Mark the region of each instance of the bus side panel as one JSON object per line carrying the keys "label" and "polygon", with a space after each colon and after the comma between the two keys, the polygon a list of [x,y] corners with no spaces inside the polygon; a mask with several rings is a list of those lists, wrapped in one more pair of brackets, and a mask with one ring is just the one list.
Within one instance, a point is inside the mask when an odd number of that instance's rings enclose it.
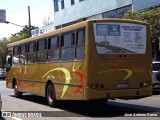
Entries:
{"label": "bus side panel", "polygon": [[56,94],[56,98],[59,99],[60,99],[61,96],[60,96],[62,89],[61,84],[62,82],[60,78],[60,71],[57,69],[60,67],[60,63],[48,63],[44,64],[40,64],[40,69],[39,67],[40,72],[39,70],[40,75],[36,77],[38,78],[37,79],[41,80],[40,85],[40,91],[39,91],[41,96],[45,96],[45,92],[47,88],[46,89],[47,85],[46,87],[47,84],[47,81],[52,81],[53,84],[55,89]]}
{"label": "bus side panel", "polygon": [[62,82],[62,86],[61,86],[62,88],[61,99],[66,100],[83,100],[83,92],[84,78],[85,74],[84,76],[84,69],[83,64],[85,63],[81,62],[71,62],[63,63],[62,61],[60,69],[61,68],[62,69],[60,73],[61,80]]}
{"label": "bus side panel", "polygon": [[[13,88],[14,86],[13,87],[13,82],[14,78],[16,80],[21,80],[24,78],[24,73],[23,69],[24,71],[24,66],[22,65],[20,65],[16,64],[18,65],[13,65],[10,70],[10,71],[7,72],[7,76],[6,85],[7,88]],[[19,87],[19,91],[23,91],[20,89]],[[18,85],[18,81],[17,82]]]}

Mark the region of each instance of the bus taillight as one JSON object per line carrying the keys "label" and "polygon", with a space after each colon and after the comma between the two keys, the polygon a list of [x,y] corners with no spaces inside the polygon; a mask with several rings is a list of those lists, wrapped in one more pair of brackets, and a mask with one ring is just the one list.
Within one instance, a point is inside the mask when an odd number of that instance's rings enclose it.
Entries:
{"label": "bus taillight", "polygon": [[149,87],[151,84],[150,80],[149,82],[146,82],[140,83],[140,87]]}

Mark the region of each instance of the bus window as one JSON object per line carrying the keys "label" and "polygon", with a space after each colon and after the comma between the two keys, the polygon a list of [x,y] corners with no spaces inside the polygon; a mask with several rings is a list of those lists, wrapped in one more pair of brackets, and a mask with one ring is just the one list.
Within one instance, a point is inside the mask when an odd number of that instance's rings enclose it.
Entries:
{"label": "bus window", "polygon": [[85,39],[84,34],[84,30],[79,30],[81,31],[77,31],[76,34],[76,60],[83,60],[84,58],[84,44],[85,40],[84,42]]}
{"label": "bus window", "polygon": [[43,40],[39,40],[37,43],[37,62],[46,62],[46,58],[47,52],[46,53],[47,40],[45,39]]}
{"label": "bus window", "polygon": [[36,61],[36,42],[32,42],[28,44],[28,58],[27,63],[35,63]]}
{"label": "bus window", "polygon": [[20,60],[19,58],[20,63],[24,64],[25,62],[26,64],[27,58],[27,44],[22,44],[20,47]]}
{"label": "bus window", "polygon": [[59,60],[59,36],[54,36],[56,37],[49,38],[48,41],[48,61],[51,62],[55,62]]}
{"label": "bus window", "polygon": [[17,47],[14,47],[13,52],[13,64],[19,64],[19,46],[15,46]]}
{"label": "bus window", "polygon": [[62,35],[61,40],[61,60],[64,61],[73,61],[74,59],[74,33],[70,33]]}

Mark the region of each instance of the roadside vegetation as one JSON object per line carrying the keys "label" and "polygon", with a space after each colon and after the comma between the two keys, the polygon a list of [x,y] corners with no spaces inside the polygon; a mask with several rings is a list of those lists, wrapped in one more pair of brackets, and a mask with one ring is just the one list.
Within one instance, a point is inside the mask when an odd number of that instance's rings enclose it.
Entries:
{"label": "roadside vegetation", "polygon": [[152,49],[153,57],[156,53],[157,59],[158,60],[160,60],[160,51],[159,47],[160,48],[159,44],[160,38],[160,8],[154,8],[156,9],[147,10],[142,12],[140,11],[130,11],[132,10],[127,11],[127,14],[126,12],[123,18],[125,19],[129,19],[136,20],[145,21],[149,23],[151,27],[151,35]]}

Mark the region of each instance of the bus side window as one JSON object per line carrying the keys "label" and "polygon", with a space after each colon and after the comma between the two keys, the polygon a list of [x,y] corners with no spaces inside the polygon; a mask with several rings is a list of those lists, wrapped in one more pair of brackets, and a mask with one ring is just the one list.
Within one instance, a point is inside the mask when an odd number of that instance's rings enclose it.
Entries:
{"label": "bus side window", "polygon": [[76,32],[76,60],[83,60],[84,58],[84,51],[85,37],[85,31],[84,30],[80,30]]}
{"label": "bus side window", "polygon": [[13,64],[19,64],[19,54],[20,48],[21,47],[17,46],[13,48]]}
{"label": "bus side window", "polygon": [[61,61],[73,61],[74,59],[74,32],[70,32],[70,33],[65,34],[61,36]]}
{"label": "bus side window", "polygon": [[47,39],[42,39],[44,40],[38,40],[37,43],[37,62],[46,62],[47,53],[46,48],[47,50]]}
{"label": "bus side window", "polygon": [[59,36],[55,36],[48,39],[48,62],[57,62],[59,59]]}
{"label": "bus side window", "polygon": [[27,63],[35,63],[36,61],[36,42],[30,42],[32,43],[28,43],[28,56]]}
{"label": "bus side window", "polygon": [[22,44],[20,47],[20,60],[19,60],[21,64],[22,64],[26,63],[27,59],[27,44]]}

